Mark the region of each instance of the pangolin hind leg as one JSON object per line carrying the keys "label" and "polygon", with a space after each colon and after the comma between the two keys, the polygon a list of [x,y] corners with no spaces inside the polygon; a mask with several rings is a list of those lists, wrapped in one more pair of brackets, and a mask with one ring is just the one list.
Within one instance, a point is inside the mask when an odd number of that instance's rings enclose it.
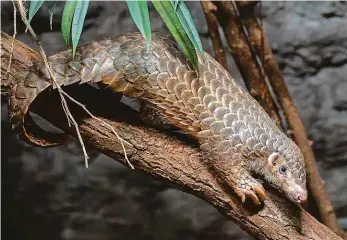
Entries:
{"label": "pangolin hind leg", "polygon": [[172,129],[174,128],[171,122],[166,118],[162,112],[153,105],[155,104],[151,104],[144,102],[143,102],[139,110],[139,116],[141,120],[142,121],[153,128],[167,130]]}
{"label": "pangolin hind leg", "polygon": [[153,128],[167,130],[172,129],[173,127],[172,123],[166,118],[161,110],[157,108],[155,104],[152,104],[144,100],[142,100],[135,98],[129,97],[125,95],[123,95],[121,99],[121,102],[126,105],[138,112],[138,116],[142,122]]}

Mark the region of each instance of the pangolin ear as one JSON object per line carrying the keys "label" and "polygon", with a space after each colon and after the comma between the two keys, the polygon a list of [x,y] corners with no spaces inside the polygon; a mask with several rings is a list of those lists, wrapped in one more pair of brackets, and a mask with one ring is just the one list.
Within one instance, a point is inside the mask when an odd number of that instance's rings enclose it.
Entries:
{"label": "pangolin ear", "polygon": [[273,152],[275,153],[270,154],[268,158],[268,163],[271,165],[276,165],[278,159],[280,158],[280,154],[277,152]]}

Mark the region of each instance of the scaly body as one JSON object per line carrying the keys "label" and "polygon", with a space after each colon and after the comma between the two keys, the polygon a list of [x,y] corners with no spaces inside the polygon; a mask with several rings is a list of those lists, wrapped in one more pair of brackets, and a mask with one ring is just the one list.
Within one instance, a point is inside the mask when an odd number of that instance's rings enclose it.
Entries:
{"label": "scaly body", "polygon": [[[257,173],[292,200],[299,203],[306,200],[306,177],[302,153],[296,145],[280,130],[257,102],[252,98],[250,94],[231,77],[229,73],[210,56],[204,52],[204,60],[199,59],[199,69],[193,69],[171,38],[161,33],[153,34],[150,50],[147,53],[144,41],[139,33],[133,33],[79,47],[76,53],[76,57],[72,59],[71,51],[62,52],[49,58],[50,64],[59,85],[66,85],[78,82],[83,83],[87,82],[105,85],[116,92],[121,92],[126,96],[139,99],[146,108],[151,108],[158,118],[168,122],[196,138],[199,142],[207,161],[216,172],[222,182],[231,187],[241,198],[243,202],[247,195],[256,203],[265,198],[265,193],[261,184],[252,177],[252,173]],[[30,104],[39,93],[51,85],[48,81],[49,77],[43,64],[40,68],[41,76],[29,73],[22,79],[14,84],[10,104],[13,125],[24,126],[24,117]]]}

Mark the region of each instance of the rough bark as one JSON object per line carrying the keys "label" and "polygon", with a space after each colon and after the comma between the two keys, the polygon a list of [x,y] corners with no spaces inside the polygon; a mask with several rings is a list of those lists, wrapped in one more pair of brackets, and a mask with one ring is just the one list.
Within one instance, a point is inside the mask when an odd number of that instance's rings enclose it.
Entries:
{"label": "rough bark", "polygon": [[343,233],[338,223],[333,207],[324,188],[324,183],[320,177],[316,163],[315,157],[301,119],[284,82],[283,77],[270,47],[266,39],[263,35],[263,29],[258,22],[253,10],[254,10],[252,6],[243,6],[241,2],[236,2],[240,11],[243,25],[246,27],[251,43],[259,57],[263,60],[262,64],[271,86],[275,94],[280,106],[284,113],[284,116],[293,138],[301,150],[304,156],[307,173],[307,177],[309,189],[318,208],[320,220],[337,234],[342,237]]}
{"label": "rough bark", "polygon": [[[144,171],[160,180],[201,198],[214,206],[224,215],[234,221],[249,233],[259,239],[341,239],[326,227],[320,223],[304,210],[281,196],[274,190],[267,188],[267,199],[262,206],[257,209],[251,204],[242,205],[237,197],[220,186],[211,172],[202,161],[200,154],[193,141],[182,136],[165,133],[149,128],[136,121],[136,114],[116,101],[112,101],[101,91],[93,90],[93,97],[83,91],[83,86],[76,86],[71,93],[84,103],[98,116],[102,117],[116,129],[120,136],[133,145],[126,148],[129,158],[137,170]],[[78,121],[83,138],[88,145],[124,164],[128,165],[123,156],[123,150],[116,136],[106,127],[101,125],[99,121],[89,118],[77,105],[72,105],[71,109],[76,120]],[[46,91],[37,98],[31,110],[46,119],[54,125],[74,136],[76,133],[74,128],[68,126],[65,115],[61,108],[60,98],[52,91]],[[15,68],[17,74],[24,71],[38,60],[38,54],[16,40],[14,50],[12,72]],[[6,64],[9,59],[9,50],[11,38],[5,34],[2,34],[1,50],[2,73],[7,70]],[[12,78],[2,78],[1,87],[10,86],[9,82]],[[8,88],[2,88],[2,96],[6,97]]]}
{"label": "rough bark", "polygon": [[228,69],[225,53],[224,47],[220,36],[219,29],[218,21],[215,14],[216,10],[217,10],[214,4],[210,1],[201,1],[201,5],[205,16],[208,27],[209,34],[212,44],[215,55],[215,59],[226,69]]}

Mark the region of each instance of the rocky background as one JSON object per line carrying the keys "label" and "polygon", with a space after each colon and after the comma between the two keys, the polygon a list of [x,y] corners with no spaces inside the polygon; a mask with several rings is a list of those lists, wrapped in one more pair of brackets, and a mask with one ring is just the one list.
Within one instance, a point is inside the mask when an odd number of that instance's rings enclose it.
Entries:
{"label": "rocky background", "polygon": [[[92,163],[89,169],[85,169],[80,148],[74,140],[61,147],[49,149],[34,148],[19,142],[11,132],[5,103],[2,103],[2,136],[2,232],[7,239],[67,239],[159,239],[163,240],[186,239],[253,239],[234,224],[223,217],[213,208],[201,200],[158,182],[138,171],[132,171],[104,155],[89,149]],[[347,2],[262,2],[266,34],[276,55],[288,86],[295,100],[313,145],[318,162],[321,175],[325,181],[327,190],[338,215],[340,224],[347,230],[347,37]],[[137,30],[123,2],[91,2],[82,36],[81,43],[86,43],[123,33]],[[37,13],[32,23],[49,55],[65,49],[60,32],[60,25],[63,3],[58,2],[53,21],[53,32],[49,30],[48,11],[46,5]],[[208,38],[207,26],[199,2],[188,2],[189,6],[206,50],[211,53],[211,44]],[[11,35],[13,30],[13,10],[11,2],[1,2],[1,29]],[[165,25],[151,7],[152,31],[166,31]],[[21,24],[18,17],[18,33],[17,38],[34,47],[33,43]],[[234,76],[239,76],[234,66],[230,68]]]}

